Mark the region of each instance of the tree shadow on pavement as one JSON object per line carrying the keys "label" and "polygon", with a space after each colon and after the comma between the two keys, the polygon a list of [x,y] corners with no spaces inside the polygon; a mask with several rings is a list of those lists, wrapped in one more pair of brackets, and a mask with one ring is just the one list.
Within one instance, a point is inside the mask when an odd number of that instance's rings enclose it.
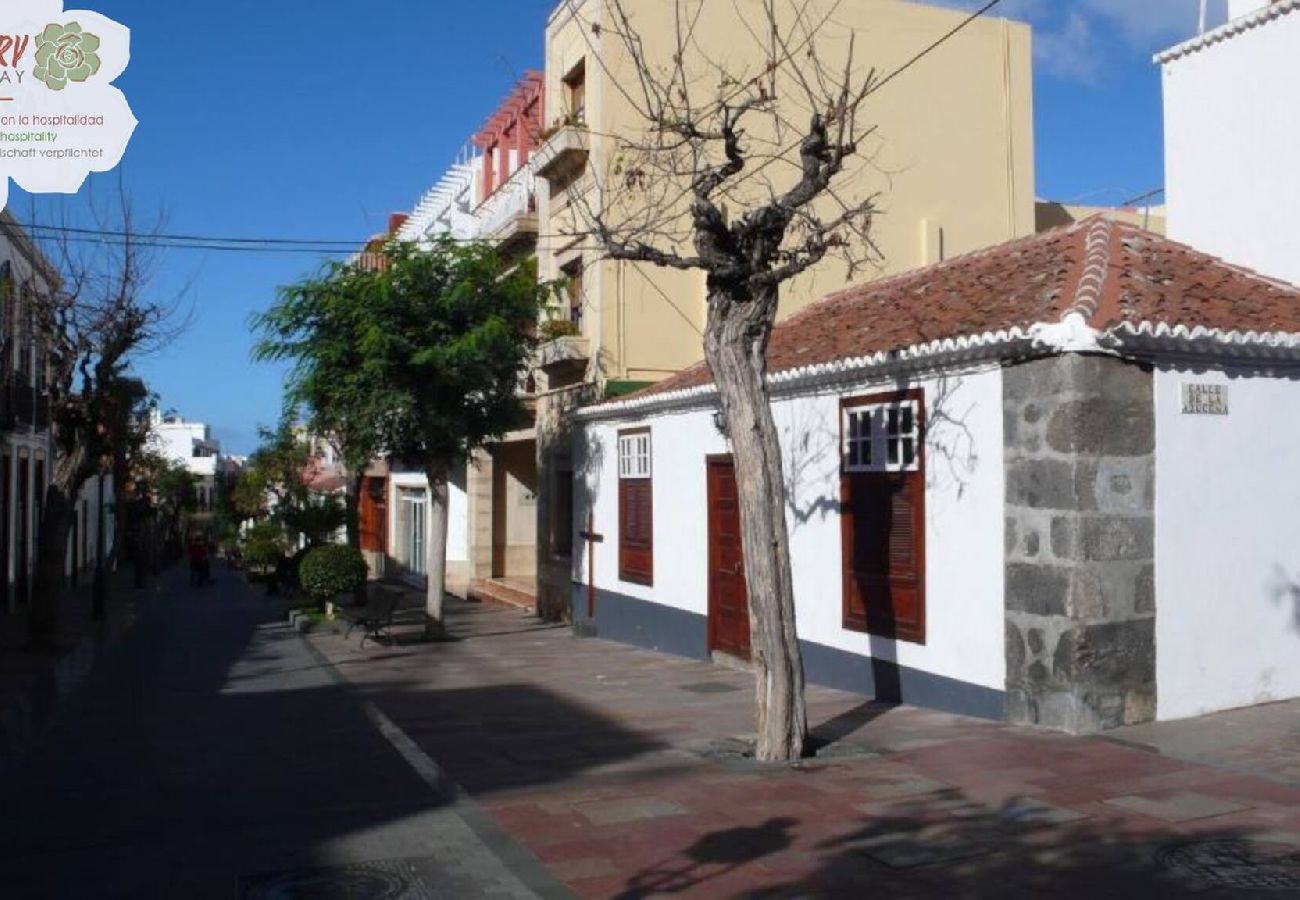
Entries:
{"label": "tree shadow on pavement", "polygon": [[618,894],[616,900],[638,900],[663,894],[679,893],[725,875],[743,865],[788,848],[793,840],[790,831],[799,821],[790,817],[774,817],[755,827],[738,827],[714,832],[703,836],[682,852],[686,859],[673,857],[639,873],[630,880],[626,890]]}
{"label": "tree shadow on pavement", "polygon": [[[1170,826],[1153,819],[1091,819],[1078,812],[1026,797],[992,805],[976,801],[955,790],[948,789],[879,805],[852,829],[829,837],[792,818],[774,818],[752,828],[731,828],[707,834],[680,853],[631,876],[619,897],[625,900],[695,891],[708,895],[759,898],[861,897],[920,898],[1060,897],[1071,898],[1239,897],[1256,889],[1300,893],[1300,842],[1300,838],[1258,833],[1244,827]],[[757,887],[774,872],[793,873],[769,886]],[[762,860],[762,869],[741,869]]]}

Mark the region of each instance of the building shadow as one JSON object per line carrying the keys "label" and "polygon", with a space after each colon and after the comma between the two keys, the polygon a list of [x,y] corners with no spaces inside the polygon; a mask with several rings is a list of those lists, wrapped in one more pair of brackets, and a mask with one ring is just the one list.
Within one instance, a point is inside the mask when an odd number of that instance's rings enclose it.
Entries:
{"label": "building shadow", "polygon": [[[5,871],[4,896],[87,896],[87,884],[95,896],[215,896],[213,885],[234,885],[240,878],[291,869],[336,866],[359,845],[381,860],[403,847],[413,857],[434,852],[411,836],[474,804],[456,785],[479,797],[514,786],[542,785],[662,749],[597,711],[530,683],[446,685],[388,669],[382,680],[349,682],[327,665],[304,665],[300,638],[280,622],[280,607],[244,587],[236,594],[180,588],[150,600],[133,629],[69,699],[30,756],[0,781],[0,861]],[[432,779],[407,757],[415,746],[451,777]],[[393,652],[382,649],[372,657],[346,661],[348,670],[391,665]],[[376,722],[377,709],[401,730],[407,743],[395,743]],[[497,830],[500,847],[513,843]]]}

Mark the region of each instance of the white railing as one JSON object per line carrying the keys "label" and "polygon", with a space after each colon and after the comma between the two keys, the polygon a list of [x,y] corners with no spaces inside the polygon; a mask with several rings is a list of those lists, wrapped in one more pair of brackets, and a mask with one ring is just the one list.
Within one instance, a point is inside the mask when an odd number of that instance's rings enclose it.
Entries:
{"label": "white railing", "polygon": [[516,217],[536,211],[535,177],[532,158],[528,162],[514,171],[507,180],[479,205],[474,214],[477,224],[477,234],[484,238],[489,238],[498,232]]}
{"label": "white railing", "polygon": [[431,234],[448,231],[457,237],[469,237],[473,235],[460,233],[465,230],[468,208],[471,204],[475,180],[475,174],[482,162],[477,158],[472,158],[466,162],[458,163],[445,172],[436,185],[425,194],[397,234],[397,239],[405,241],[418,241]]}

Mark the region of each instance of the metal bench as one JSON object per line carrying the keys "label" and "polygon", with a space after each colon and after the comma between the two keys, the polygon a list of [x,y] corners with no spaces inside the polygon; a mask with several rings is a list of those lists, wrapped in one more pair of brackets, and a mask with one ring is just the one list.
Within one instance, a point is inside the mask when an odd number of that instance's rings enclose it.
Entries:
{"label": "metal bench", "polygon": [[368,638],[377,642],[381,637],[385,638],[391,643],[393,639],[392,630],[394,618],[401,596],[399,592],[389,589],[375,588],[365,606],[356,608],[341,608],[338,612],[348,623],[345,639],[349,638],[354,629],[360,628],[363,632],[359,646],[363,646]]}

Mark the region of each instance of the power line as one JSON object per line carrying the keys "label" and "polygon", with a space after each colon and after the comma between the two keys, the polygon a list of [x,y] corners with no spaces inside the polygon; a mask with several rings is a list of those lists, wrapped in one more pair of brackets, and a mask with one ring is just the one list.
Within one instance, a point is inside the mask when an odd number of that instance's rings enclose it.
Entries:
{"label": "power line", "polygon": [[879,90],[961,31],[999,4],[1002,0],[990,0],[985,5],[975,11],[945,34],[920,51],[910,59],[874,85],[867,92],[867,96]]}
{"label": "power line", "polygon": [[[137,246],[162,249],[185,249],[224,252],[291,253],[322,255],[350,255],[361,252],[375,238],[357,239],[331,239],[268,237],[231,237],[158,232],[149,234],[61,225],[21,224],[29,230],[46,236],[61,235],[71,242],[107,244],[111,246]],[[881,89],[999,4],[1002,0],[990,0],[947,32],[932,42],[867,90],[866,97]],[[775,154],[750,173],[752,175],[799,146],[800,141],[796,141],[779,154]],[[551,234],[538,237],[567,241],[582,235],[566,234]],[[478,239],[451,237],[457,243],[473,243]]]}

